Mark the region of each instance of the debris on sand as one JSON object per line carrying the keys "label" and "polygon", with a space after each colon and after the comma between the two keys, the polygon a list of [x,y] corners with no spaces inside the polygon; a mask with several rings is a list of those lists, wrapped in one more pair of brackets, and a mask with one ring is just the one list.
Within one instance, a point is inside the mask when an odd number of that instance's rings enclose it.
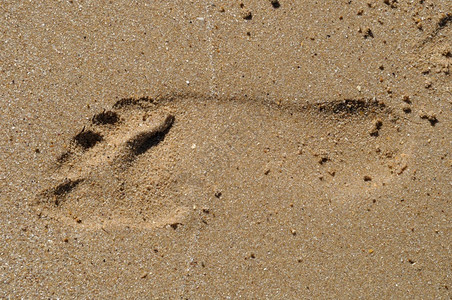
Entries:
{"label": "debris on sand", "polygon": [[274,8],[279,8],[280,6],[280,4],[278,0],[270,0],[271,4],[273,7]]}
{"label": "debris on sand", "polygon": [[246,20],[252,20],[252,15],[251,11],[245,10],[243,11],[242,12],[242,18]]}
{"label": "debris on sand", "polygon": [[412,111],[410,106],[408,105],[404,105],[402,108],[403,112],[407,114],[411,113],[411,111]]}
{"label": "debris on sand", "polygon": [[383,2],[387,5],[391,7],[392,8],[397,8],[398,0],[384,0]]}
{"label": "debris on sand", "polygon": [[241,13],[242,18],[246,20],[252,20],[252,16],[253,18],[251,11],[247,9],[243,3],[241,3],[240,6],[242,10]]}
{"label": "debris on sand", "polygon": [[435,113],[432,111],[427,112],[427,113],[423,111],[420,111],[419,115],[421,119],[425,119],[429,121],[431,125],[431,126],[435,126],[439,121],[438,120]]}
{"label": "debris on sand", "polygon": [[374,38],[374,35],[371,29],[370,28],[366,28],[364,31],[364,39],[373,38]]}
{"label": "debris on sand", "polygon": [[376,137],[380,136],[379,135],[379,131],[381,128],[383,124],[382,120],[380,119],[375,119],[373,122],[373,127],[370,132],[370,135]]}
{"label": "debris on sand", "polygon": [[405,103],[410,104],[412,103],[410,97],[411,96],[405,95],[402,97],[402,99]]}

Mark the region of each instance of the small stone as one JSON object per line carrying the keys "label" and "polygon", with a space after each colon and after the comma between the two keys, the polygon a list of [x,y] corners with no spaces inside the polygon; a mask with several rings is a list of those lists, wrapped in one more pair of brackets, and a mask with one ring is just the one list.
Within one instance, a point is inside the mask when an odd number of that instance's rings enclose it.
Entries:
{"label": "small stone", "polygon": [[364,175],[364,179],[363,177],[364,181],[368,182],[366,181],[371,181],[372,179],[370,176],[366,175],[365,177]]}
{"label": "small stone", "polygon": [[148,276],[148,272],[143,272],[140,277],[142,279],[146,278]]}
{"label": "small stone", "polygon": [[297,234],[295,229],[291,228],[293,229],[290,229],[292,235],[295,236]]}

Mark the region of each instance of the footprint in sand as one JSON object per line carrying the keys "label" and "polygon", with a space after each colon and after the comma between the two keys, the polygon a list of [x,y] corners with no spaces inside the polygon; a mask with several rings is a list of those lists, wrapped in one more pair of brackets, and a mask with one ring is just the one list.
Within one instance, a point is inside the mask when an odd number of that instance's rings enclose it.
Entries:
{"label": "footprint in sand", "polygon": [[207,211],[214,201],[226,211],[238,205],[257,210],[270,201],[291,202],[302,202],[321,195],[329,200],[344,202],[372,195],[374,191],[403,175],[406,170],[410,155],[407,142],[401,143],[406,135],[395,117],[385,105],[375,100],[343,100],[304,106],[282,106],[256,100],[250,101],[235,99],[221,100],[192,96],[181,95],[157,99],[145,98],[120,100],[110,110],[94,115],[89,123],[72,138],[68,151],[61,155],[48,173],[54,183],[38,195],[34,205],[41,217],[54,218],[64,223],[93,228],[100,228],[112,226],[146,228],[171,227],[175,229],[189,221],[197,209]]}

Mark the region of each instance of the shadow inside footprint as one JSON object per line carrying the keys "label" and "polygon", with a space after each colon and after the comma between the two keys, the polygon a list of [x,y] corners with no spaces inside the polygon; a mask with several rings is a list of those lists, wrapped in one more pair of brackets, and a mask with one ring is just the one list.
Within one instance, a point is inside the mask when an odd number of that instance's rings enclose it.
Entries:
{"label": "shadow inside footprint", "polygon": [[116,112],[110,111],[105,111],[101,113],[95,115],[92,119],[93,124],[100,125],[104,125],[108,124],[112,125],[117,123],[119,120],[119,116]]}
{"label": "shadow inside footprint", "polygon": [[43,193],[44,197],[49,199],[53,199],[54,201],[55,206],[59,206],[59,205],[62,201],[66,195],[76,188],[83,180],[84,179],[79,179],[73,180],[67,179],[55,187],[47,190]]}
{"label": "shadow inside footprint", "polygon": [[361,112],[366,114],[369,113],[374,113],[383,110],[386,105],[376,100],[354,99],[347,99],[345,100],[335,101],[331,101],[327,103],[322,103],[318,105],[319,112],[324,112],[329,113],[346,115],[349,114],[355,114]]}
{"label": "shadow inside footprint", "polygon": [[72,181],[73,180],[70,180],[64,182],[59,185],[53,190],[53,194],[56,196],[61,196],[67,193],[68,193],[76,187],[82,180],[80,179]]}
{"label": "shadow inside footprint", "polygon": [[94,132],[90,130],[86,131],[82,130],[83,131],[79,133],[74,137],[74,141],[82,147],[82,148],[87,149],[94,147],[97,143],[103,140],[103,138],[101,134]]}
{"label": "shadow inside footprint", "polygon": [[166,135],[169,131],[174,121],[174,116],[169,115],[162,124],[162,125],[153,130],[145,132],[140,133],[127,142],[132,155],[136,156],[144,153],[152,147],[156,146],[164,139]]}

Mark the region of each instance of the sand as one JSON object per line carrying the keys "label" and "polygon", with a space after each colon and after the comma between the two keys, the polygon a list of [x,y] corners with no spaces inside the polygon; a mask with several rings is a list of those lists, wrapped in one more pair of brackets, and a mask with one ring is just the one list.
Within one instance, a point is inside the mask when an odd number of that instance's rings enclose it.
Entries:
{"label": "sand", "polygon": [[0,170],[0,298],[173,298],[194,299],[217,298],[299,299],[303,298],[450,299],[452,282],[451,248],[452,150],[452,10],[449,1],[279,1],[147,1],[64,1],[2,3],[0,67],[1,119]]}

